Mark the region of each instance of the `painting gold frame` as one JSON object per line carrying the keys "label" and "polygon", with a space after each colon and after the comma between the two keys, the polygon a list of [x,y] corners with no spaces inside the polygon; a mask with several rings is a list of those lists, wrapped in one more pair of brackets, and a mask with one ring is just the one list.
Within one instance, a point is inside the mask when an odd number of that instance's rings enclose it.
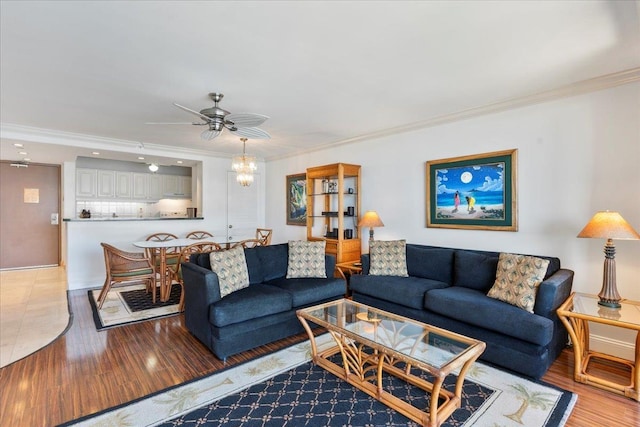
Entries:
{"label": "painting gold frame", "polygon": [[426,226],[435,228],[476,229],[500,231],[517,231],[517,149],[436,160],[426,161]]}

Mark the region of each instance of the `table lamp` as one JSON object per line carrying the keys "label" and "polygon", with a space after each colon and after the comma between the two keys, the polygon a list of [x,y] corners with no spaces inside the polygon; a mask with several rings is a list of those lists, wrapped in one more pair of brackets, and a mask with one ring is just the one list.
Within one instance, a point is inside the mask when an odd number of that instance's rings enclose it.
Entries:
{"label": "table lamp", "polygon": [[383,227],[384,225],[376,211],[367,211],[359,221],[358,224],[359,227],[369,227],[369,240],[374,240],[374,227]]}
{"label": "table lamp", "polygon": [[598,305],[613,308],[621,308],[621,298],[617,290],[616,282],[615,261],[615,247],[613,243],[613,239],[629,240],[639,240],[640,236],[622,217],[618,212],[600,211],[595,214],[588,223],[578,235],[579,238],[603,238],[607,239],[604,249],[605,257],[602,289],[598,295],[599,299]]}

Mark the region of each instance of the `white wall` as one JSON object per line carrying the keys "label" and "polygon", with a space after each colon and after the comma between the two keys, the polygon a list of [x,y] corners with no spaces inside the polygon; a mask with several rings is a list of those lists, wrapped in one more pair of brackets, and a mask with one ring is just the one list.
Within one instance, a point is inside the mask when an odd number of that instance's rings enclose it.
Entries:
{"label": "white wall", "polygon": [[[362,164],[362,210],[377,210],[386,227],[375,230],[377,240],[402,238],[412,243],[556,256],[560,257],[563,267],[575,270],[574,291],[598,294],[602,280],[604,240],[575,238],[578,233],[597,210],[617,210],[636,230],[640,232],[640,82],[614,88],[516,109],[388,137],[365,141],[268,163],[266,196],[269,201],[266,212],[267,224],[274,229],[274,242],[305,238],[305,228],[285,225],[285,175],[304,172],[307,167],[339,162]],[[426,228],[425,187],[425,161],[502,150],[518,148],[518,232],[506,232]],[[624,298],[640,301],[640,241],[616,241],[617,282],[619,291]],[[620,345],[627,350],[634,337],[630,334],[595,327],[591,329],[600,335],[601,345]],[[363,252],[369,251],[364,242]]]}

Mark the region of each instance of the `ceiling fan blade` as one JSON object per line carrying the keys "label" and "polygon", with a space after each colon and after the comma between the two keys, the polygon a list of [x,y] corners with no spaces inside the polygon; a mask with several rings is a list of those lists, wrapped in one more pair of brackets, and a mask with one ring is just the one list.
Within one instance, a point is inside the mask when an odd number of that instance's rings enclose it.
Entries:
{"label": "ceiling fan blade", "polygon": [[207,123],[187,122],[146,122],[143,124],[150,125],[206,125]]}
{"label": "ceiling fan blade", "polygon": [[232,113],[225,116],[225,122],[231,122],[230,124],[235,127],[239,128],[244,127],[255,127],[260,125],[266,121],[270,117],[264,115],[252,113]]}
{"label": "ceiling fan blade", "polygon": [[183,110],[192,114],[196,115],[201,118],[207,122],[209,122],[211,119],[208,117],[194,110],[193,110],[181,105],[174,102],[173,105]]}
{"label": "ceiling fan blade", "polygon": [[269,139],[271,138],[270,134],[263,130],[259,128],[255,127],[244,127],[242,128],[236,128],[238,129],[233,128],[229,129],[233,134],[250,139]]}
{"label": "ceiling fan blade", "polygon": [[201,133],[201,138],[205,140],[211,140],[217,137],[221,132],[222,131],[210,130],[212,129],[207,129]]}

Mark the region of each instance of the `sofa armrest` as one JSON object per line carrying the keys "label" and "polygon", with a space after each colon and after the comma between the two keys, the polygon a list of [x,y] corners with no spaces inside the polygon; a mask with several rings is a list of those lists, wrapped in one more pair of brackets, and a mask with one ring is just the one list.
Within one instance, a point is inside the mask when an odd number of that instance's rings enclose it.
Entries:
{"label": "sofa armrest", "polygon": [[217,274],[210,270],[199,266],[194,263],[182,263],[181,266],[184,286],[185,322],[187,329],[209,347],[210,344],[209,305],[221,299]]}
{"label": "sofa armrest", "polygon": [[361,254],[362,273],[363,275],[367,275],[369,274],[370,264],[370,255],[368,254]]}
{"label": "sofa armrest", "polygon": [[328,278],[334,277],[334,273],[336,268],[336,257],[332,255],[329,255],[325,254],[325,258],[326,276]]}
{"label": "sofa armrest", "polygon": [[573,270],[561,269],[555,273],[540,284],[538,290],[534,309],[534,313],[552,319],[556,317],[556,309],[570,296],[574,274]]}

